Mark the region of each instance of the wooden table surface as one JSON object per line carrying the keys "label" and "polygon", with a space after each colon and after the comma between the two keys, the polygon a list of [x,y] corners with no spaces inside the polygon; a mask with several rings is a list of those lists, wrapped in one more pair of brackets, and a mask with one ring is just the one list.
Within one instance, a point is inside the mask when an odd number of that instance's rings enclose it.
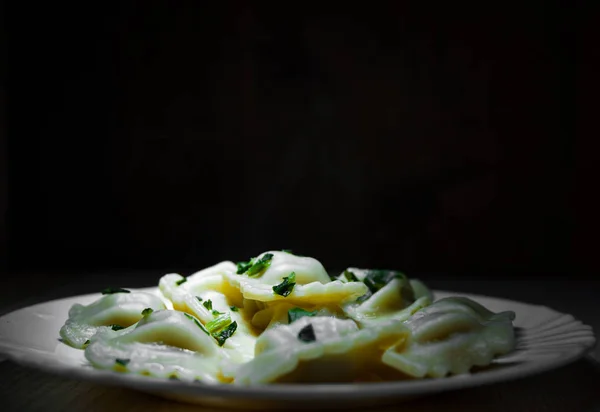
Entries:
{"label": "wooden table surface", "polygon": [[[394,411],[500,411],[505,412],[600,411],[600,345],[589,356],[568,366],[535,376],[514,381],[434,395],[384,407],[366,408],[361,410]],[[182,404],[126,389],[67,379],[17,365],[10,361],[0,362],[0,411],[7,411],[171,411],[215,411],[215,408]],[[600,331],[600,306],[598,302],[600,282],[553,280],[542,282],[524,278],[519,280],[497,280],[465,279],[457,281],[434,279],[424,279],[432,288],[495,296],[549,306],[559,311],[571,314]],[[34,287],[22,287],[31,284],[27,276],[20,277],[9,287],[0,288],[0,314],[35,303],[56,298],[95,292],[107,286],[139,287],[154,285],[161,273],[114,272],[110,274],[101,273],[87,274],[78,282],[55,275],[47,277],[45,286],[43,281]]]}

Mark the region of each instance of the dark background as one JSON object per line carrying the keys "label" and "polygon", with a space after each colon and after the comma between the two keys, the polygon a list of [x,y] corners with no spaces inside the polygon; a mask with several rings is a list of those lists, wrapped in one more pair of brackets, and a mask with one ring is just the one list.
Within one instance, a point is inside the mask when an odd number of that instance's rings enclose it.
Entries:
{"label": "dark background", "polygon": [[579,49],[574,10],[549,2],[541,7],[490,5],[465,8],[440,2],[416,7],[400,1],[339,7],[251,5],[229,2],[208,7],[201,2],[124,2],[76,9],[54,3],[31,7],[14,1],[5,21],[8,29],[5,142],[7,164],[2,158],[3,239],[12,273],[78,273],[103,270],[193,270],[227,259],[242,260],[268,249],[288,248],[320,259],[329,270],[350,266],[399,268],[411,273],[438,273],[450,275],[572,276],[592,267],[595,258],[586,238],[592,222],[578,219],[594,212],[584,196],[593,166],[590,153],[575,134],[577,85]]}

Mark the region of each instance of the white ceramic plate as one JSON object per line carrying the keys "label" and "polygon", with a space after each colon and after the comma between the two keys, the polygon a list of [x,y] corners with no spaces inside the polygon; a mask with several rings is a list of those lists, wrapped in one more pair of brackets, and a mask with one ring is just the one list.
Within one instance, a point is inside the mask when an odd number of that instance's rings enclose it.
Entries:
{"label": "white ceramic plate", "polygon": [[[198,383],[188,383],[94,369],[87,362],[83,355],[83,351],[74,349],[60,342],[58,332],[67,318],[69,308],[75,303],[88,304],[102,296],[98,294],[78,296],[42,303],[15,311],[0,318],[0,352],[17,363],[75,379],[83,379],[105,384],[123,386],[182,401],[254,408],[285,405],[286,409],[296,407],[306,407],[312,404],[322,407],[344,407],[385,402],[422,395],[515,379],[556,368],[574,361],[582,356],[594,346],[595,340],[591,327],[583,324],[570,315],[557,312],[549,308],[502,299],[476,295],[436,291],[436,299],[451,296],[464,296],[475,300],[494,312],[509,310],[516,312],[517,348],[513,353],[496,359],[492,368],[475,373],[444,378],[380,383],[352,384],[324,384],[268,385],[253,387],[243,387],[231,385],[209,385]],[[157,294],[157,288],[142,289]]]}

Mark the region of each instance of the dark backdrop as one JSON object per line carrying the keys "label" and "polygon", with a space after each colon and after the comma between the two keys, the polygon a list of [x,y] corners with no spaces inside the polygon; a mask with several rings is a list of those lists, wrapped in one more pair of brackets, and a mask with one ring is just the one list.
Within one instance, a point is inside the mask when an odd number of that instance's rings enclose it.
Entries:
{"label": "dark backdrop", "polygon": [[270,7],[229,2],[208,7],[202,2],[122,2],[118,5],[85,5],[76,10],[53,2],[34,8],[13,2],[9,23],[8,192],[9,263],[11,271],[76,271],[121,268],[149,269],[200,268],[224,259],[241,260],[267,249],[289,248],[318,258],[329,268],[338,270],[348,265],[398,268],[413,272],[534,274],[563,273],[580,264],[574,255],[575,216],[575,141],[572,130],[574,36],[571,10],[547,3],[542,9],[520,5],[518,12],[505,5],[463,9],[438,3],[416,8],[399,1],[327,9],[305,5]]}

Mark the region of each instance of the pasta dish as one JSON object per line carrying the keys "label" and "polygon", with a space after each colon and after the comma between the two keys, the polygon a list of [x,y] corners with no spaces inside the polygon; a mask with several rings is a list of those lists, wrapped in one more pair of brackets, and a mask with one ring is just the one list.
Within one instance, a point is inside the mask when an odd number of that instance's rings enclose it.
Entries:
{"label": "pasta dish", "polygon": [[473,300],[461,296],[435,300],[427,285],[398,271],[351,268],[331,277],[320,262],[314,258],[295,255],[290,251],[268,251],[244,263],[222,262],[185,277],[178,274],[166,274],[159,281],[158,293],[152,293],[118,288],[102,290],[102,297],[87,306],[76,304],[70,309],[68,319],[59,332],[64,343],[85,351],[85,357],[95,368],[168,379],[240,385],[279,383],[369,382],[445,377],[449,375],[469,373],[473,368],[489,366],[495,357],[512,351],[515,344],[513,323],[515,312],[494,313]]}

